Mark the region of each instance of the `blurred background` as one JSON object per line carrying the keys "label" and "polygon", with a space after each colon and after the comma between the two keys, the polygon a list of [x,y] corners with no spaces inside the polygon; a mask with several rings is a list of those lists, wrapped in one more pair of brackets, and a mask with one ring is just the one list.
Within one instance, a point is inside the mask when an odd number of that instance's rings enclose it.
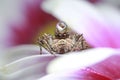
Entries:
{"label": "blurred background", "polygon": [[[49,14],[42,10],[42,8],[40,6],[44,0],[1,0],[0,3],[0,49],[3,49],[19,45],[26,44],[35,44],[37,38],[44,33],[48,33],[53,34],[55,29],[56,23],[60,20],[58,20],[53,16]],[[84,0],[86,1],[93,5],[104,5],[108,4],[114,6],[119,9],[120,5],[120,1],[118,0]]]}
{"label": "blurred background", "polygon": [[57,19],[56,19],[52,16],[46,13],[41,9],[40,5],[41,5],[43,0],[9,0],[1,0],[0,3],[0,46],[3,50],[3,48],[7,48],[18,45],[27,44],[35,44],[36,40],[42,33],[53,33],[54,30],[56,25]]}

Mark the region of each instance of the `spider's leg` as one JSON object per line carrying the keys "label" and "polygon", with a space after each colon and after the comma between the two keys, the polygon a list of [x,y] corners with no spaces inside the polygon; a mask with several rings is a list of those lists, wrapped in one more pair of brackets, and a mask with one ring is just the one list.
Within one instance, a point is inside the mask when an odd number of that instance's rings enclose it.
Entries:
{"label": "spider's leg", "polygon": [[52,39],[53,40],[51,35],[49,34],[44,34],[43,38],[44,36],[44,41],[48,48],[50,53],[52,54],[56,54],[53,52],[52,46],[51,48],[52,43]]}
{"label": "spider's leg", "polygon": [[[49,52],[52,54],[55,54],[52,50],[51,46],[49,40],[50,42],[50,35],[46,34],[44,34],[41,39],[41,43],[43,43],[41,45]],[[52,40],[52,39],[51,38],[51,40]]]}
{"label": "spider's leg", "polygon": [[83,37],[83,40],[81,42],[82,49],[81,50],[87,49],[91,47],[87,44],[87,43],[85,39]]}
{"label": "spider's leg", "polygon": [[[90,47],[87,43],[83,36],[83,34],[79,34],[81,35],[77,34],[76,38],[75,36],[76,40],[75,47],[77,47],[73,49],[79,48],[78,50],[84,50],[90,48]],[[73,51],[74,51],[75,50],[73,50]]]}
{"label": "spider's leg", "polygon": [[[39,43],[40,44],[40,54],[42,54],[42,48],[43,47],[49,52],[52,54],[53,54],[53,53],[48,46],[46,42],[46,41],[43,40],[43,44]],[[42,46],[41,48],[41,44]]]}
{"label": "spider's leg", "polygon": [[40,54],[42,54],[42,47],[41,38],[39,37],[37,41],[38,45],[39,43],[40,50]]}
{"label": "spider's leg", "polygon": [[42,54],[42,47],[40,45],[40,54]]}
{"label": "spider's leg", "polygon": [[44,45],[41,41],[39,37],[38,45],[39,43],[40,51],[40,56],[42,53],[42,46]]}
{"label": "spider's leg", "polygon": [[46,43],[46,42],[43,37],[41,38],[39,38],[37,42],[38,42],[40,49],[40,54],[42,54],[42,47],[44,47],[49,53],[50,51]]}
{"label": "spider's leg", "polygon": [[51,43],[49,42],[52,42],[52,38],[51,35],[47,34],[44,34],[41,38],[40,37],[38,41],[40,48],[40,54],[42,54],[42,47],[43,47],[49,52],[54,55],[55,55],[55,51],[54,53],[53,50],[51,46]]}
{"label": "spider's leg", "polygon": [[83,34],[78,35],[80,34],[74,34],[73,37],[74,43],[73,47],[71,51],[78,51],[82,49],[83,48],[82,43],[83,38]]}

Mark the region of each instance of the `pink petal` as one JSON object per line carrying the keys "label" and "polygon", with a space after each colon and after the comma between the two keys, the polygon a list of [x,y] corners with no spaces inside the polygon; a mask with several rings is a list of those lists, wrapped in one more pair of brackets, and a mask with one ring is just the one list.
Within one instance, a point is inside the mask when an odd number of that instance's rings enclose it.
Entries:
{"label": "pink petal", "polygon": [[[106,5],[96,6],[89,3],[85,1],[73,0],[75,1],[69,0],[71,1],[66,0],[56,1],[52,1],[54,2],[47,0],[43,5],[43,9],[47,12],[53,15],[59,19],[66,22],[72,29],[77,31],[79,33],[83,33],[83,34],[86,39],[92,46],[97,47],[109,47],[118,48],[120,47],[119,38],[120,33],[119,30],[120,22],[119,24],[120,18],[120,13],[117,9],[112,6]],[[56,3],[58,5],[52,5]]]}
{"label": "pink petal", "polygon": [[118,54],[119,55],[114,55],[108,58],[103,61],[92,66],[90,66],[91,68],[92,69],[96,72],[110,78],[113,80],[115,80],[120,79],[120,63],[119,65],[120,59],[120,55]]}
{"label": "pink petal", "polygon": [[[120,79],[120,67],[119,63],[120,61],[120,57],[119,50],[109,49],[103,48],[99,49],[99,48],[97,49],[88,50],[85,52],[77,52],[79,53],[78,55],[75,51],[74,54],[69,55],[65,56],[64,56],[61,58],[56,59],[52,61],[48,68],[48,73],[50,73],[54,74],[53,76],[57,75],[59,77],[55,77],[56,80],[60,80],[57,78],[64,78],[62,77],[69,79],[67,80],[72,80],[72,79],[69,78],[73,78],[73,80],[111,80],[115,80]],[[45,77],[46,79],[49,77]],[[44,80],[44,78],[42,79]],[[54,80],[54,78],[52,79]],[[65,64],[67,65],[64,65]]]}
{"label": "pink petal", "polygon": [[51,74],[43,77],[37,80],[111,80],[111,79],[106,77],[102,75],[97,74],[92,72],[90,72],[83,70],[85,71],[81,71],[78,73],[66,73],[66,72],[55,74]]}
{"label": "pink petal", "polygon": [[56,21],[56,19],[52,16],[44,12],[39,6],[40,4],[41,6],[42,0],[12,0],[10,1],[3,1],[1,6],[2,8],[0,10],[1,10],[0,17],[0,45],[1,43],[0,47],[3,48],[9,47],[22,44],[33,44],[36,38],[37,35],[38,37],[38,33],[40,33],[46,25],[46,24]]}
{"label": "pink petal", "polygon": [[[84,79],[89,80],[119,80],[120,78],[120,74],[119,76],[120,72],[120,64],[119,66],[120,59],[120,55],[118,54],[119,55],[115,55],[111,56],[100,62],[95,64],[95,65],[87,67],[85,70],[79,70],[72,74],[77,74],[75,75],[79,77],[79,79],[83,78],[81,79],[86,80]],[[92,78],[93,79],[89,79],[90,78],[88,77]],[[89,78],[87,79],[85,78]]]}
{"label": "pink petal", "polygon": [[[107,48],[95,48],[97,49],[92,49],[80,52],[73,52],[69,54],[67,54],[59,58],[57,58],[50,63],[48,67],[48,73],[55,73],[67,71],[73,71],[77,69],[84,69],[84,68],[95,64],[104,60],[112,55],[115,55],[113,54],[119,51],[113,49]],[[67,65],[64,65],[65,64]]]}
{"label": "pink petal", "polygon": [[[85,36],[88,41],[93,45],[96,47],[108,47],[119,48],[120,46],[119,42],[119,38],[118,36],[120,35],[119,31],[119,27],[120,25],[118,21],[120,16],[119,11],[118,11],[110,6],[106,7],[104,7],[100,8],[101,14],[104,15],[100,18],[103,18],[103,21],[100,21],[100,20],[96,18],[97,19],[91,17],[87,17],[91,20],[88,20],[88,24],[91,26],[86,27],[86,31],[83,33],[87,34]],[[107,7],[110,7],[110,11],[108,11],[109,8]],[[111,16],[112,15],[114,16]]]}

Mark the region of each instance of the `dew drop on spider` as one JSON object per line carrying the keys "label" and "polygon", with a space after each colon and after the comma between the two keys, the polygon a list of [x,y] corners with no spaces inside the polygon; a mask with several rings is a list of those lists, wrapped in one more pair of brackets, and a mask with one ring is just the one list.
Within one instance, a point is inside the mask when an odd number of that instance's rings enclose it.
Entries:
{"label": "dew drop on spider", "polygon": [[57,23],[56,28],[59,32],[63,32],[67,27],[67,26],[64,22],[60,21],[62,22]]}

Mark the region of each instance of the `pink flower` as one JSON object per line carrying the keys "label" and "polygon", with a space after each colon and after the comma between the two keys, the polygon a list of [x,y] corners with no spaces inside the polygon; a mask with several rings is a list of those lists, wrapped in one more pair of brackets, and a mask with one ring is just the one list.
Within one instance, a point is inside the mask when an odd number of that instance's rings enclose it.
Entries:
{"label": "pink flower", "polygon": [[[119,37],[120,34],[119,29],[120,24],[119,21],[120,17],[119,10],[113,6],[109,5],[93,5],[85,1],[74,0],[69,0],[69,4],[68,1],[68,0],[59,1],[55,3],[55,2],[56,1],[52,0],[54,2],[48,1],[43,4],[43,9],[49,13],[53,15],[59,19],[64,21],[70,25],[70,27],[79,33],[83,33],[85,35],[84,36],[89,43],[95,47],[102,47],[88,50],[81,52],[74,52],[70,55],[67,55],[60,58],[58,58],[52,61],[48,67],[48,72],[50,74],[38,80],[49,80],[47,79],[54,80],[119,80],[120,78],[120,67],[119,63],[120,59],[119,48],[120,48]],[[57,4],[58,5],[53,5],[53,4]]]}
{"label": "pink flower", "polygon": [[[106,5],[103,6],[99,5],[94,5],[85,1],[73,0],[56,0],[58,1],[52,0],[48,0],[48,2],[45,2],[42,6],[44,10],[59,19],[66,22],[71,28],[79,33],[83,33],[86,39],[91,45],[95,47],[94,49],[91,49],[80,52],[74,52],[63,55],[58,58],[54,57],[56,56],[51,56],[50,53],[43,49],[43,53],[49,53],[47,54],[39,55],[39,47],[34,45],[26,45],[16,46],[5,51],[1,52],[4,54],[0,54],[0,79],[9,80],[18,80],[22,79],[27,80],[37,80],[35,79],[42,80],[119,80],[120,78],[119,74],[120,70],[120,65],[118,64],[120,61],[119,46],[120,48],[119,39],[119,12],[114,6]],[[20,39],[17,39],[18,43],[15,41],[15,44],[18,44]],[[26,23],[30,22],[25,20],[25,24]],[[97,48],[97,47],[101,47],[102,48]],[[17,32],[19,31],[14,30]]]}

